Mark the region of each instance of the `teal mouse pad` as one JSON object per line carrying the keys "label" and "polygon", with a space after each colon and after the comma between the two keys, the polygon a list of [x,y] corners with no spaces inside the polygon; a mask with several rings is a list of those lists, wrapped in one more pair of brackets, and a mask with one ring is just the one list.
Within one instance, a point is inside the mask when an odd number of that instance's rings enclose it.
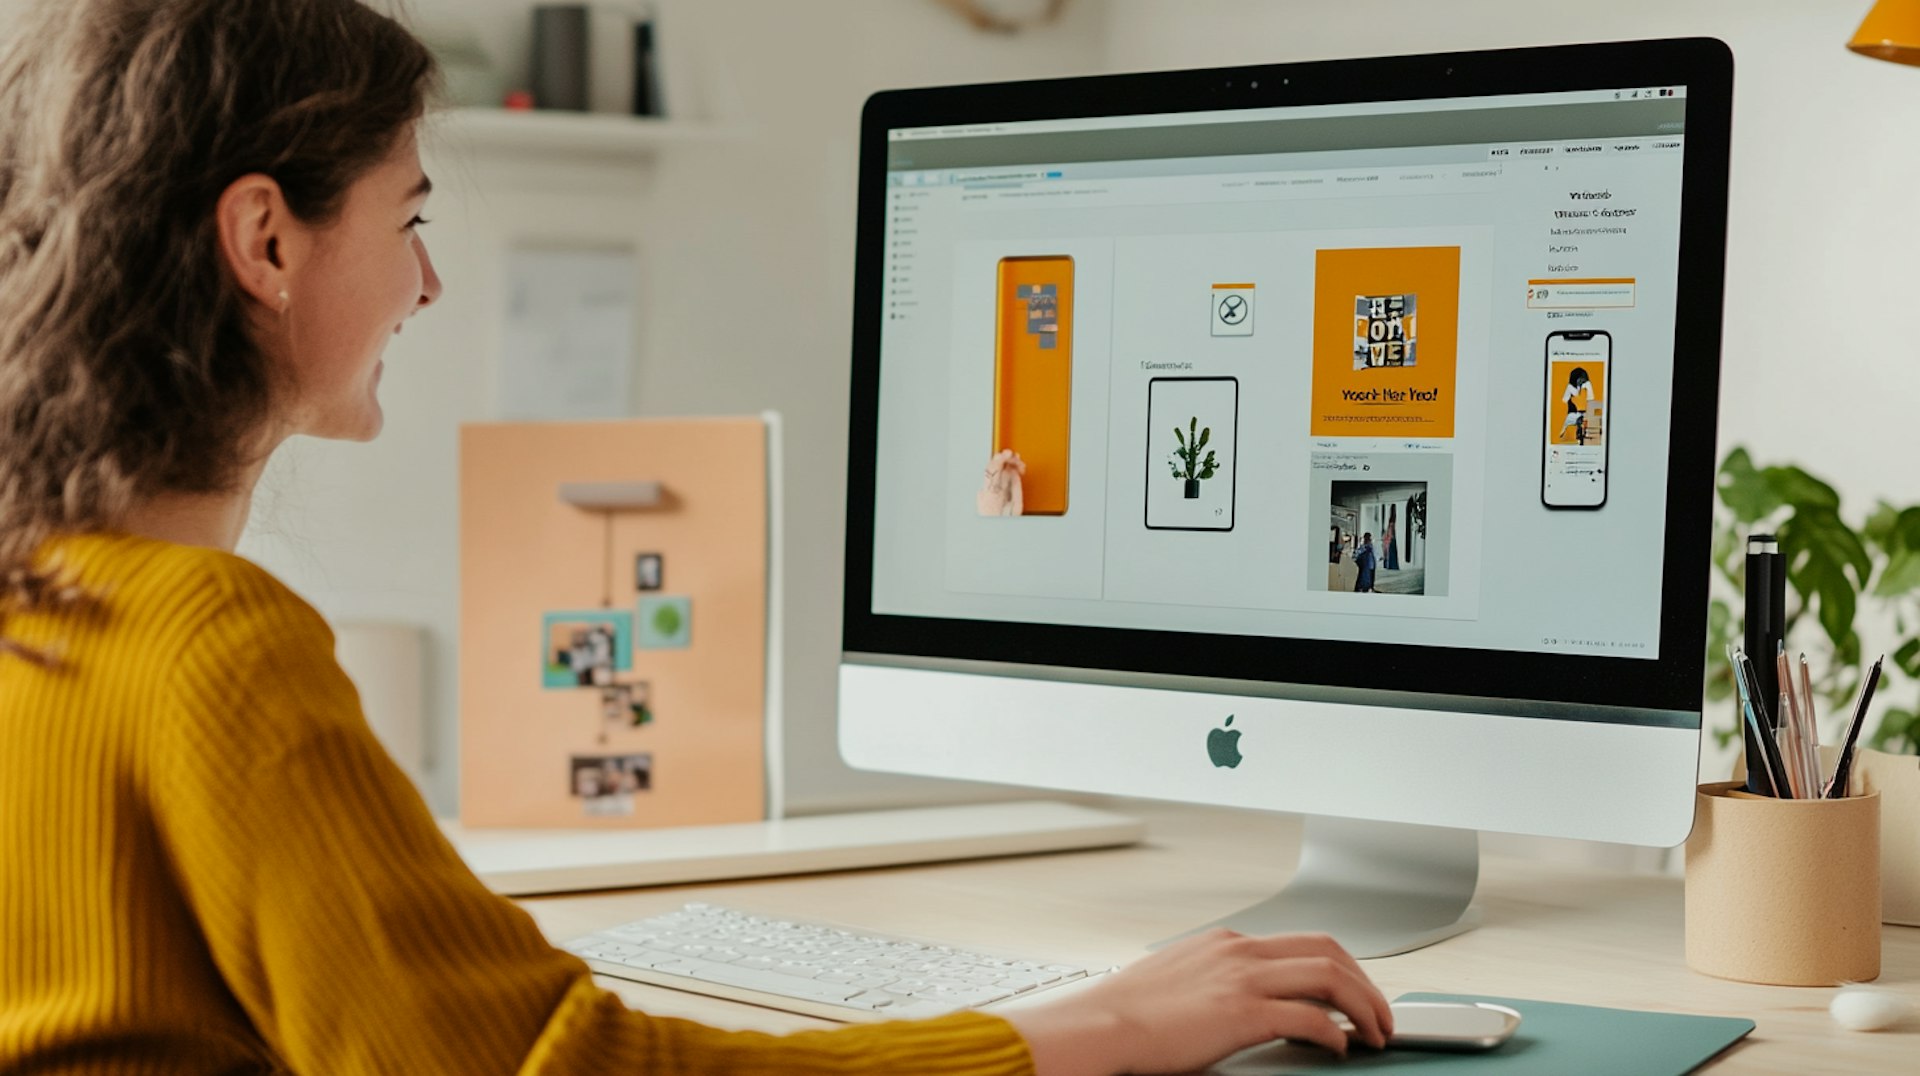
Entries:
{"label": "teal mouse pad", "polygon": [[1343,1071],[1363,1072],[1478,1073],[1551,1076],[1680,1076],[1697,1068],[1754,1029],[1752,1020],[1593,1007],[1487,996],[1411,993],[1393,999],[1397,1002],[1485,1002],[1509,1007],[1522,1014],[1521,1026],[1507,1042],[1493,1050],[1469,1053],[1396,1050],[1378,1052],[1355,1048],[1344,1061],[1316,1047],[1277,1043],[1244,1051],[1210,1069],[1217,1076],[1269,1076],[1273,1074]]}

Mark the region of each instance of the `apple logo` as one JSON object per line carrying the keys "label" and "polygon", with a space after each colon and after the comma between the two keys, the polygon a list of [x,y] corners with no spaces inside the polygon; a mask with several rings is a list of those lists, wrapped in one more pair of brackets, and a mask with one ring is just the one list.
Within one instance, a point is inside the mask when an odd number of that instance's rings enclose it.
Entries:
{"label": "apple logo", "polygon": [[[1226,727],[1210,730],[1207,739],[1208,754],[1214,766],[1232,768],[1238,766],[1243,757],[1238,748],[1238,741],[1242,732]],[[1225,722],[1225,726],[1231,726],[1234,715],[1229,715]]]}

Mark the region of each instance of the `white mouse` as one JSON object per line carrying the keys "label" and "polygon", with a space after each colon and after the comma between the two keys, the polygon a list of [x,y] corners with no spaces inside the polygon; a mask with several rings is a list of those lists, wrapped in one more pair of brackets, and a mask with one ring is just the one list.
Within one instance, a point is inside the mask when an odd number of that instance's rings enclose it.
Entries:
{"label": "white mouse", "polygon": [[1884,1030],[1900,1023],[1914,1013],[1914,1003],[1904,996],[1889,990],[1863,986],[1847,986],[1837,991],[1830,1005],[1830,1012],[1834,1020],[1847,1029],[1858,1031]]}

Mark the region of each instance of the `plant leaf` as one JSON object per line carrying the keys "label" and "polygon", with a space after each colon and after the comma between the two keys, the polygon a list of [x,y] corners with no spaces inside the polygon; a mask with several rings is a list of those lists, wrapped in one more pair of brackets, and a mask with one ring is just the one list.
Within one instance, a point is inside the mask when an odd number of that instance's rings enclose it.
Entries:
{"label": "plant leaf", "polygon": [[1864,541],[1889,553],[1897,552],[1901,545],[1901,538],[1896,532],[1900,512],[1881,499],[1863,523],[1859,532]]}
{"label": "plant leaf", "polygon": [[[1863,590],[1872,571],[1872,557],[1858,537],[1830,507],[1808,505],[1799,507],[1790,518],[1781,524],[1778,535],[1782,553],[1788,566],[1790,581],[1811,571],[1816,574],[1828,570],[1840,572],[1849,567],[1854,571],[1853,588]],[[1810,597],[1817,587],[1795,583],[1803,598]]]}
{"label": "plant leaf", "polygon": [[[1838,652],[1846,652],[1849,648],[1849,637],[1853,635],[1852,625],[1857,603],[1854,589],[1843,580],[1829,575],[1819,590],[1819,622]],[[1856,638],[1851,646],[1857,651],[1858,644]]]}
{"label": "plant leaf", "polygon": [[1898,597],[1920,588],[1920,549],[1907,548],[1893,554],[1872,591],[1875,597]]}
{"label": "plant leaf", "polygon": [[1850,630],[1835,650],[1833,657],[1833,664],[1851,666],[1858,666],[1862,659],[1862,646],[1857,632]]}
{"label": "plant leaf", "polygon": [[1920,639],[1910,639],[1894,652],[1893,659],[1896,666],[1911,678],[1920,678]]}
{"label": "plant leaf", "polygon": [[1799,509],[1815,506],[1837,511],[1840,497],[1830,485],[1796,466],[1785,465],[1766,468],[1763,473],[1765,478],[1784,502]]}
{"label": "plant leaf", "polygon": [[1904,550],[1920,550],[1920,506],[1907,508],[1899,513],[1895,520],[1891,543]]}
{"label": "plant leaf", "polygon": [[1745,558],[1743,537],[1734,527],[1724,525],[1721,518],[1716,518],[1714,522],[1711,554],[1714,564],[1724,578],[1737,588],[1743,586]]}
{"label": "plant leaf", "polygon": [[1716,483],[1722,503],[1730,509],[1739,523],[1750,524],[1773,514],[1785,503],[1772,486],[1754,466],[1745,447],[1734,447],[1723,460]]}
{"label": "plant leaf", "polygon": [[1897,708],[1888,708],[1867,742],[1870,747],[1883,751],[1912,750],[1915,744],[1916,722],[1920,720],[1920,716],[1909,710]]}

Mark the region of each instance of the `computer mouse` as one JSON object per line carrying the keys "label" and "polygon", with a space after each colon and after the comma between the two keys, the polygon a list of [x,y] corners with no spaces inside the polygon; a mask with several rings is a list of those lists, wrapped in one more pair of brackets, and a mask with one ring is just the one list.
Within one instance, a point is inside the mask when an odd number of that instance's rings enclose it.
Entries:
{"label": "computer mouse", "polygon": [[1887,1029],[1903,1021],[1914,1013],[1914,1003],[1907,997],[1889,990],[1863,986],[1847,986],[1837,991],[1830,1005],[1830,1012],[1835,1021],[1845,1028],[1858,1031],[1871,1031]]}

